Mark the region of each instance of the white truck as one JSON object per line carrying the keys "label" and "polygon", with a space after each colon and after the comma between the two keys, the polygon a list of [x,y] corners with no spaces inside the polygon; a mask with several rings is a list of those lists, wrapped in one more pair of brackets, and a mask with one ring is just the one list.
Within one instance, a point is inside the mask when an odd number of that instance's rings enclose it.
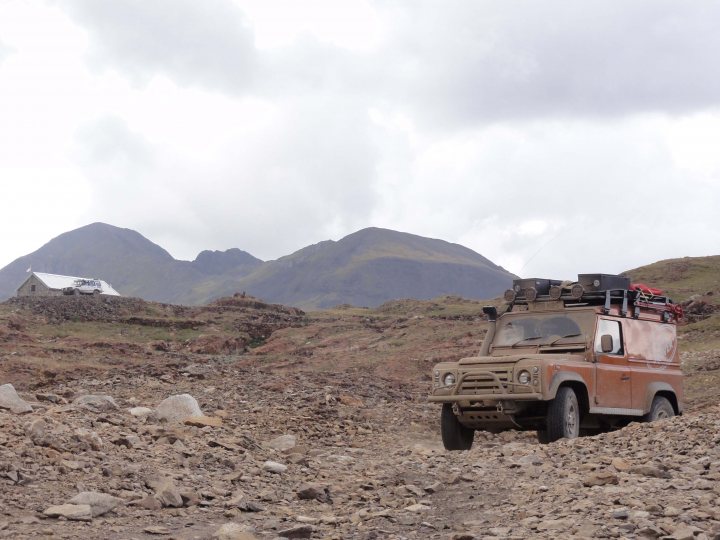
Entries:
{"label": "white truck", "polygon": [[68,295],[76,295],[87,294],[98,295],[103,292],[101,280],[95,279],[76,279],[71,287],[64,287],[62,290],[63,294]]}

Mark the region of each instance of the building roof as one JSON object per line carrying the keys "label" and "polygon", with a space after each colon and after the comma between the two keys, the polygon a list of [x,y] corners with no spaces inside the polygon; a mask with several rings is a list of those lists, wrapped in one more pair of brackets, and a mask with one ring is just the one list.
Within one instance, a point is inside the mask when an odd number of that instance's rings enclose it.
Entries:
{"label": "building roof", "polygon": [[[56,289],[60,290],[66,287],[73,287],[75,280],[80,279],[96,279],[94,278],[76,277],[37,272],[33,272],[34,275],[50,289]],[[120,296],[120,294],[108,283],[102,280],[98,280],[102,283],[102,295]]]}

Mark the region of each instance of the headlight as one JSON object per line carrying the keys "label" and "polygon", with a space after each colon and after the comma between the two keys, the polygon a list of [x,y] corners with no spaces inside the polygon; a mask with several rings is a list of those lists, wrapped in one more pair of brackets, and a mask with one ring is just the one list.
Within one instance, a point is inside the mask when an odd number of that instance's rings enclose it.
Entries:
{"label": "headlight", "polygon": [[443,378],[443,382],[445,386],[451,386],[455,384],[456,382],[456,378],[454,374],[452,373],[446,373]]}
{"label": "headlight", "polygon": [[530,372],[526,370],[523,370],[518,373],[517,379],[520,384],[529,384],[531,379],[531,377]]}

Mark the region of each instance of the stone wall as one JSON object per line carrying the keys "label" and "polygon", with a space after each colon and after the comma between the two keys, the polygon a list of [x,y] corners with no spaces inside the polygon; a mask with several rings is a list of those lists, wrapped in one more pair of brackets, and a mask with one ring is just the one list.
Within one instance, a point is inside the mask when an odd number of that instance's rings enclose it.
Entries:
{"label": "stone wall", "polygon": [[31,275],[17,290],[17,296],[58,296],[62,295],[62,291],[55,289],[50,289],[39,279],[35,275]]}

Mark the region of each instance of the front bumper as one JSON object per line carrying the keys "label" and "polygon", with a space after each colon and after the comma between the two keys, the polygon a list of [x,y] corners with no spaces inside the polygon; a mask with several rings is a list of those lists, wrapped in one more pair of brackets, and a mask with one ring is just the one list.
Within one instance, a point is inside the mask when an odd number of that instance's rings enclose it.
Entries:
{"label": "front bumper", "polygon": [[499,376],[498,370],[469,369],[460,374],[457,381],[453,386],[439,387],[433,389],[433,393],[428,397],[428,401],[433,402],[449,403],[466,402],[470,403],[489,402],[493,403],[502,400],[525,401],[538,401],[544,399],[542,394],[534,385],[511,382],[511,370],[504,379]]}
{"label": "front bumper", "polygon": [[427,397],[429,402],[451,403],[460,402],[481,402],[506,400],[523,401],[539,401],[544,399],[541,393],[526,393],[522,394],[506,393],[501,394],[462,394],[440,395],[431,395]]}

